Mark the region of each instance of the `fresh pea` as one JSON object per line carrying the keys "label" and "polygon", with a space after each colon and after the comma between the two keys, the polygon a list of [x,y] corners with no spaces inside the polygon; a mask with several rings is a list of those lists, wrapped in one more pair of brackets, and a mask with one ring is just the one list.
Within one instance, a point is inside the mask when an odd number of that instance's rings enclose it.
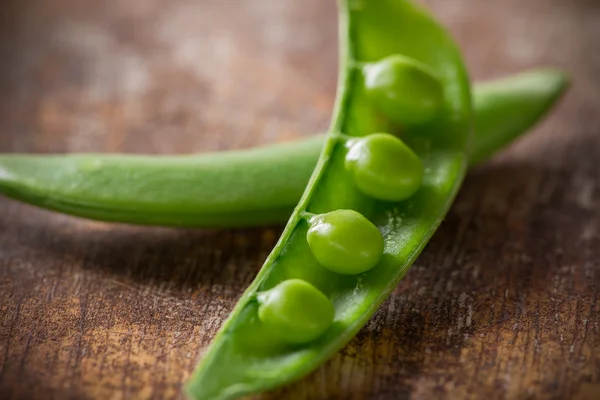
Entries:
{"label": "fresh pea", "polygon": [[328,269],[339,274],[354,275],[366,272],[378,264],[383,254],[384,244],[382,235],[376,226],[361,214],[353,210],[336,210],[325,214],[312,216],[309,220],[309,228],[307,234],[307,240],[312,252],[319,264]]}
{"label": "fresh pea", "polygon": [[[93,154],[66,155],[0,155],[0,192],[15,199],[48,209],[89,219],[147,225],[224,227],[261,225],[285,222],[300,198],[317,160],[325,139],[323,135],[315,135],[310,138],[294,142],[233,151],[184,156],[144,156]],[[473,95],[475,118],[474,142],[470,155],[470,162],[481,162],[522,134],[539,120],[556,101],[565,88],[567,82],[564,73],[548,70],[536,70],[475,86]]]}
{"label": "fresh pea", "polygon": [[[189,395],[197,399],[230,399],[284,385],[309,373],[347,343],[366,322],[392,291],[429,240],[444,217],[459,189],[468,166],[468,154],[473,116],[469,81],[459,50],[444,29],[421,8],[405,0],[373,0],[360,2],[340,0],[340,33],[341,53],[338,95],[330,129],[313,174],[280,239],[254,281],[246,291],[205,353],[187,388]],[[354,66],[378,61],[397,54],[413,59],[431,69],[442,82],[444,96],[442,106],[433,120],[417,125],[403,125],[387,115],[365,92],[365,83],[362,71]],[[380,201],[356,187],[352,171],[345,168],[348,149],[346,136],[359,139],[381,132],[398,136],[423,163],[424,173],[420,187],[412,196],[402,201]],[[309,283],[331,300],[335,311],[333,322],[324,333],[312,341],[289,346],[285,340],[272,338],[266,347],[263,339],[270,329],[263,323],[257,323],[256,294],[269,290],[291,279],[300,279]],[[314,245],[306,238],[312,222],[306,215],[333,215],[341,210],[352,210],[376,226],[383,237],[384,244],[377,265],[363,273],[354,275],[336,273],[325,266],[331,260],[314,256]],[[347,235],[354,236],[352,218],[342,214],[328,222],[340,232],[349,227]],[[352,239],[337,233],[318,238],[348,245]],[[369,246],[369,251],[375,252],[376,246]]]}
{"label": "fresh pea", "polygon": [[424,64],[413,59],[396,54],[375,62],[366,64],[363,68],[365,83],[365,91],[372,102],[385,113],[387,117],[400,124],[407,125],[418,125],[429,121],[435,117],[443,106],[444,97],[442,84],[433,71]]}
{"label": "fresh pea", "polygon": [[402,201],[412,196],[420,188],[423,178],[423,164],[417,155],[397,137],[384,133],[374,133],[360,139],[352,140],[349,144],[349,148],[345,161],[346,169],[352,172],[356,186],[365,194],[381,200],[392,201]]}
{"label": "fresh pea", "polygon": [[332,324],[335,310],[333,305],[327,297],[311,284],[303,280],[297,279],[289,279],[279,284],[270,290],[257,294],[257,299],[259,304],[258,313],[259,320],[264,324],[266,328],[271,330],[286,343],[295,344],[301,344],[311,342],[323,334]]}

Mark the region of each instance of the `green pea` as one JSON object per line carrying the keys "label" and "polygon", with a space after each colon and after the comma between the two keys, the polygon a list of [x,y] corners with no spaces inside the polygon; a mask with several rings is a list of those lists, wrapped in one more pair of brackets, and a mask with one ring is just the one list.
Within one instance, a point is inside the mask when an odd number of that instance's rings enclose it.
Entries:
{"label": "green pea", "polygon": [[335,311],[332,303],[322,292],[306,281],[298,279],[288,279],[269,290],[258,294],[257,297],[259,304],[258,314],[260,321],[286,342],[292,344],[301,344],[311,342],[320,336],[329,328],[333,321]]}
{"label": "green pea", "polygon": [[339,274],[354,275],[368,271],[377,265],[383,255],[384,245],[381,233],[377,227],[361,214],[353,210],[337,210],[324,214],[316,215],[309,220],[310,225],[307,235],[307,240],[313,254],[319,263],[324,267]]}
{"label": "green pea", "polygon": [[395,122],[404,125],[417,125],[433,120],[442,108],[444,100],[444,95],[442,83],[427,66],[413,59],[399,55],[392,55],[377,62],[368,64],[364,67],[365,89],[368,96],[385,115]]}
{"label": "green pea", "polygon": [[374,198],[387,201],[401,201],[410,197],[419,189],[422,184],[424,169],[423,164],[416,154],[397,137],[386,133],[375,133],[360,139],[352,140],[348,143],[349,150],[346,156],[345,165],[346,169],[352,172],[357,187],[365,194]]}

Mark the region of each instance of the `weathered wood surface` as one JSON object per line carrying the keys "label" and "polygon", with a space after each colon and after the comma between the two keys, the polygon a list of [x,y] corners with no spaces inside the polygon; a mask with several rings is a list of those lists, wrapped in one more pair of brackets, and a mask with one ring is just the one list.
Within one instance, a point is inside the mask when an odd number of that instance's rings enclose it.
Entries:
{"label": "weathered wood surface", "polygon": [[[528,137],[489,164],[471,173],[451,213],[419,260],[391,298],[351,344],[310,377],[264,399],[600,399],[600,312],[598,304],[600,275],[600,5],[592,0],[428,1],[433,10],[452,30],[465,51],[474,78],[488,78],[538,65],[552,65],[570,70],[575,85],[554,114]],[[76,151],[174,153],[244,147],[308,134],[326,129],[334,97],[337,68],[336,10],[334,1],[255,0],[251,1],[145,0],[4,0],[0,17],[0,152],[72,152]],[[77,220],[0,198],[0,399],[181,399],[181,388],[199,356],[274,244],[281,228],[222,231],[145,229]]]}

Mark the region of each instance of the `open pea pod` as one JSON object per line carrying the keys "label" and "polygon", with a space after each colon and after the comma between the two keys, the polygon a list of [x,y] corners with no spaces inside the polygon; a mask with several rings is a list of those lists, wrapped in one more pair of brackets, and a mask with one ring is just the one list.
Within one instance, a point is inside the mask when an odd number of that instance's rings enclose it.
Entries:
{"label": "open pea pod", "polygon": [[358,1],[343,0],[339,2],[341,55],[338,94],[331,128],[312,176],[280,239],[254,281],[246,291],[205,353],[187,388],[189,395],[197,399],[228,399],[281,386],[308,374],[347,343],[368,320],[392,291],[425,246],[446,214],[459,189],[467,168],[472,127],[472,112],[469,80],[458,48],[443,28],[422,8],[404,0],[380,0]]}

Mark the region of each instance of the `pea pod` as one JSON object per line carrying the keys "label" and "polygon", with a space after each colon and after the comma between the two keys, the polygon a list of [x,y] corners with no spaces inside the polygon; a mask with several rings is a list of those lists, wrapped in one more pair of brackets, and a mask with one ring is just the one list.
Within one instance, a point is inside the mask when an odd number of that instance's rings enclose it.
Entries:
{"label": "pea pod", "polygon": [[[37,206],[77,216],[99,220],[150,225],[179,226],[249,226],[284,222],[289,218],[309,179],[325,140],[324,135],[315,135],[309,138],[290,143],[271,145],[250,149],[186,156],[146,156],[90,154],[43,156],[39,155],[0,155],[0,193]],[[567,85],[564,73],[550,70],[534,70],[494,81],[476,85],[473,94],[475,121],[475,132],[470,162],[481,162],[522,134],[539,120],[556,101]]]}
{"label": "pea pod", "polygon": [[[422,250],[444,217],[459,189],[467,168],[472,122],[472,112],[469,80],[459,50],[445,31],[421,8],[405,0],[342,1],[340,5],[340,32],[341,54],[338,93],[332,124],[313,174],[281,237],[254,281],[243,295],[204,355],[187,388],[190,396],[197,399],[230,399],[284,385],[309,373],[347,343],[367,321],[391,292]],[[399,55],[425,66],[441,84],[444,101],[433,104],[435,85],[424,84],[409,92],[402,89],[406,80],[402,74],[420,74],[409,67],[397,65]],[[402,181],[403,162],[409,163],[412,171],[419,171],[414,155],[422,162],[422,179],[412,173],[409,182],[415,179],[421,183],[416,192],[403,201],[390,201],[400,182],[393,179],[385,189],[389,176]],[[382,85],[389,89],[372,92],[363,72],[370,67],[382,68]],[[377,145],[364,144],[374,134],[393,135],[397,151],[389,153]],[[413,98],[420,118],[414,119],[390,106],[395,98],[402,104]],[[303,302],[294,301],[298,280],[308,283],[302,290]],[[354,165],[355,157],[387,158],[385,163],[362,160]],[[333,265],[336,258],[351,260],[360,257],[362,261]],[[330,320],[324,295],[333,304],[334,314]],[[341,255],[332,258],[326,257],[328,247]],[[380,257],[374,267],[372,255],[378,251]],[[383,250],[378,250],[378,234],[383,241]],[[385,172],[388,178],[378,181],[379,172]],[[320,231],[317,239],[311,235],[314,229]],[[354,153],[355,146],[369,149]],[[294,337],[294,329],[298,329],[303,335]],[[395,155],[402,158],[398,164],[393,162]],[[387,175],[386,165],[395,172]],[[316,304],[323,304],[317,311],[312,308]],[[313,312],[316,317],[314,323],[309,317]],[[323,222],[330,227],[315,227]],[[358,185],[364,178],[369,184]],[[379,229],[366,228],[371,223]],[[299,328],[298,321],[308,321]]]}
{"label": "pea pod", "polygon": [[564,73],[550,69],[540,69],[494,80],[475,88],[474,92],[475,122],[476,129],[475,134],[474,148],[470,157],[470,163],[475,164],[485,161],[501,148],[507,145],[519,136],[521,132],[532,127],[544,113],[557,101],[568,86],[568,79]]}

